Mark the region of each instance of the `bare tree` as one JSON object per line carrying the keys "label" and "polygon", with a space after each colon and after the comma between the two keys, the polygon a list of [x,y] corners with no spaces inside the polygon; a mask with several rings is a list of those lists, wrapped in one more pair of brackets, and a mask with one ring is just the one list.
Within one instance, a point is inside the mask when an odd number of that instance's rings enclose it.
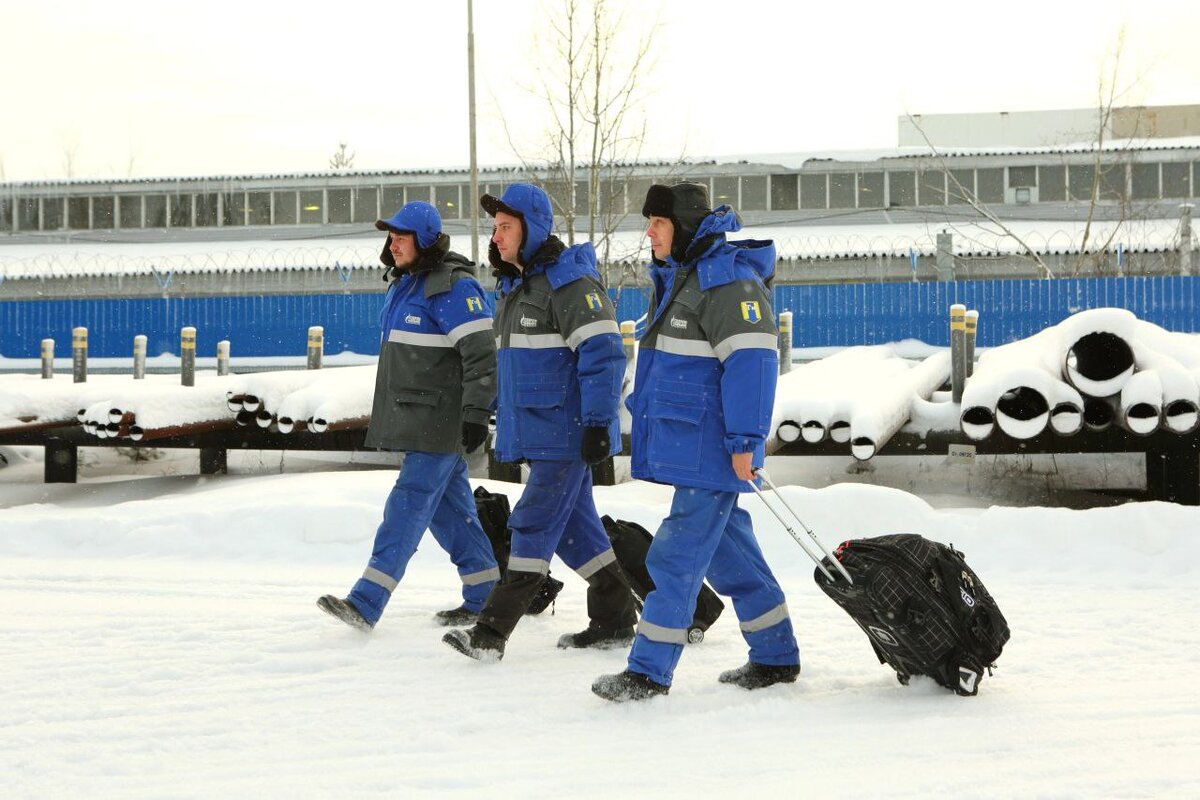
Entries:
{"label": "bare tree", "polygon": [[[505,121],[507,140],[531,180],[542,182],[551,198],[568,244],[574,244],[576,236],[584,234],[595,245],[601,264],[610,260],[612,235],[627,215],[624,188],[640,156],[646,129],[643,107],[645,78],[650,69],[650,44],[654,26],[640,28],[646,33],[638,39],[625,34],[636,26],[626,24],[623,14],[613,13],[605,0],[561,0],[561,10],[546,15],[550,21],[551,57],[541,59],[540,86],[533,91],[545,102],[548,113],[548,131],[539,157],[517,145]],[[586,203],[579,202],[580,185],[586,188]]]}
{"label": "bare tree", "polygon": [[347,153],[348,142],[339,142],[338,148],[329,160],[329,168],[336,170],[352,169],[356,153]]}
{"label": "bare tree", "polygon": [[78,151],[79,147],[77,138],[72,135],[63,137],[62,144],[62,167],[64,177],[69,179],[75,177],[78,164]]}

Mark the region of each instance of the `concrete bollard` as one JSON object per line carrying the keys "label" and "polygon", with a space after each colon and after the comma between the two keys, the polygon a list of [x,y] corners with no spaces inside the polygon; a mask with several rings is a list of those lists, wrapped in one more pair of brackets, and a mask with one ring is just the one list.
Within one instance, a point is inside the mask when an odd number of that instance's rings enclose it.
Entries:
{"label": "concrete bollard", "polygon": [[[1192,204],[1186,203],[1181,205],[1179,233],[1179,246],[1180,274],[1186,276],[1192,274],[1192,254],[1193,250],[1192,221]],[[1194,187],[1193,194],[1198,194],[1197,187]]]}
{"label": "concrete bollard", "polygon": [[953,403],[961,403],[965,380],[965,321],[966,307],[961,304],[955,304],[950,307],[951,371],[951,379],[952,399]]}
{"label": "concrete bollard", "polygon": [[973,309],[966,312],[965,317],[964,377],[968,378],[972,376],[975,357],[975,348],[977,333],[977,328],[979,312]]}
{"label": "concrete bollard", "polygon": [[225,376],[229,375],[230,348],[230,343],[227,339],[217,342],[217,376]]}
{"label": "concrete bollard", "polygon": [[778,346],[779,354],[779,373],[784,374],[789,372],[792,366],[792,346],[793,312],[789,311],[784,311],[779,314],[779,342]]}
{"label": "concrete bollard", "polygon": [[322,369],[323,353],[323,326],[311,326],[308,331],[307,370]]}
{"label": "concrete bollard", "polygon": [[42,379],[52,379],[54,374],[54,355],[55,343],[54,339],[46,338],[41,341],[41,375]]}
{"label": "concrete bollard", "polygon": [[141,380],[145,378],[147,342],[147,337],[144,335],[137,335],[134,337],[133,352],[133,379],[137,380]]}
{"label": "concrete bollard", "polygon": [[935,261],[938,281],[954,281],[954,257],[953,234],[944,231],[936,234],[936,252]]}
{"label": "concrete bollard", "polygon": [[195,385],[195,365],[196,331],[194,327],[189,326],[181,329],[181,385],[191,387]]}
{"label": "concrete bollard", "polygon": [[620,329],[625,357],[628,365],[632,365],[635,357],[636,327],[636,322],[629,320],[620,322]]}
{"label": "concrete bollard", "polygon": [[87,379],[87,354],[88,332],[87,327],[75,327],[72,332],[73,378],[74,383],[84,383]]}

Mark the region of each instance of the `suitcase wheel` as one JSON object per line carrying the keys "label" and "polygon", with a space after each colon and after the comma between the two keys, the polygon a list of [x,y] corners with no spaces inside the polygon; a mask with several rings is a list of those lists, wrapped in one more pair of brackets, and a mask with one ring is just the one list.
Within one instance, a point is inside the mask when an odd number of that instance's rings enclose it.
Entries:
{"label": "suitcase wheel", "polygon": [[897,672],[896,677],[898,681],[901,685],[908,686],[910,682],[910,676],[903,673]]}
{"label": "suitcase wheel", "polygon": [[705,634],[704,630],[696,625],[688,629],[687,638],[689,644],[697,644],[703,641]]}

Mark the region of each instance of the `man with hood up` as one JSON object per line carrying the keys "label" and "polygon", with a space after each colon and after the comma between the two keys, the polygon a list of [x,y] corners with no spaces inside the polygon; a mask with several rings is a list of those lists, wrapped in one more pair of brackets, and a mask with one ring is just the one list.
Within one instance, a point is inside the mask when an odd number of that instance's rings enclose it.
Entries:
{"label": "man with hood up", "polygon": [[318,599],[319,608],[352,626],[368,631],[378,622],[427,528],[450,556],[462,580],[462,605],[436,614],[437,620],[446,626],[473,622],[500,574],[489,540],[480,525],[463,454],[476,451],[487,439],[489,409],[494,400],[496,359],[491,306],[476,278],[474,264],[451,250],[435,206],[424,202],[410,202],[389,219],[376,221],[376,228],[389,232],[380,261],[390,268],[383,278],[391,281],[381,315],[381,345],[371,419],[365,442],[366,446],[406,453],[398,478],[387,499],[368,566],[345,600],[329,594]]}
{"label": "man with hood up", "polygon": [[762,466],[778,373],[777,334],[769,295],[776,253],[772,242],[748,241],[726,242],[726,233],[740,230],[740,220],[728,205],[711,211],[707,188],[696,183],[651,186],[644,205],[653,257],[653,292],[646,330],[640,341],[634,393],[626,400],[632,415],[632,477],[676,486],[671,510],[653,540],[645,563],[656,588],[646,597],[626,671],[598,678],[592,692],[610,701],[642,700],[668,692],[692,622],[696,596],[705,576],[716,591],[730,597],[750,652],[748,664],[721,674],[718,681],[752,689],[795,680],[799,672],[799,653],[783,593],[768,567],[754,535],[749,514],[738,506],[739,493],[750,492],[755,468]]}
{"label": "man with hood up", "polygon": [[484,194],[480,205],[496,220],[488,257],[496,272],[501,299],[496,318],[499,380],[495,453],[499,461],[528,461],[531,470],[524,490],[509,519],[512,552],[502,581],[494,588],[473,628],[448,632],[442,641],[475,659],[497,660],[503,656],[506,641],[540,586],[555,553],[587,582],[588,629],[559,638],[559,648],[623,646],[632,641],[636,612],[632,592],[616,558],[593,501],[590,466],[620,451],[618,405],[626,362],[613,306],[600,280],[593,247],[589,242],[568,248],[551,233],[553,221],[549,196],[535,185],[513,184],[499,198]]}

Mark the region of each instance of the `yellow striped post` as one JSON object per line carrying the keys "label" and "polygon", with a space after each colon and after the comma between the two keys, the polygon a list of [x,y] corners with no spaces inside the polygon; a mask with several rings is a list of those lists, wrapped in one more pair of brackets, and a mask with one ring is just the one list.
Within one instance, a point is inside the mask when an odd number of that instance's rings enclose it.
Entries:
{"label": "yellow striped post", "polygon": [[46,338],[41,341],[41,353],[42,379],[52,379],[54,370],[54,355],[55,343],[53,338]]}
{"label": "yellow striped post", "polygon": [[195,361],[196,339],[196,328],[188,326],[181,329],[180,347],[181,351],[181,385],[190,387],[195,385]]}
{"label": "yellow striped post", "polygon": [[964,353],[965,377],[969,378],[973,373],[974,357],[977,333],[979,312],[973,309],[966,312],[965,319],[965,349]]}
{"label": "yellow striped post", "polygon": [[73,380],[76,384],[86,382],[87,378],[87,361],[88,331],[86,327],[75,327],[72,331]]}
{"label": "yellow striped post", "polygon": [[311,326],[308,331],[307,369],[322,369],[323,353],[323,326]]}
{"label": "yellow striped post", "polygon": [[134,337],[133,348],[133,380],[140,380],[145,378],[145,374],[147,343],[147,336],[138,334]]}
{"label": "yellow striped post", "polygon": [[966,306],[961,304],[955,304],[950,307],[951,375],[952,402],[961,403],[965,380],[965,341],[966,327],[965,322]]}
{"label": "yellow striped post", "polygon": [[626,358],[627,366],[632,365],[635,357],[636,329],[636,323],[631,320],[627,320],[620,323],[620,329],[624,353]]}
{"label": "yellow striped post", "polygon": [[790,371],[792,363],[793,311],[784,311],[779,314],[779,342],[778,346],[779,356],[779,373],[784,374]]}

